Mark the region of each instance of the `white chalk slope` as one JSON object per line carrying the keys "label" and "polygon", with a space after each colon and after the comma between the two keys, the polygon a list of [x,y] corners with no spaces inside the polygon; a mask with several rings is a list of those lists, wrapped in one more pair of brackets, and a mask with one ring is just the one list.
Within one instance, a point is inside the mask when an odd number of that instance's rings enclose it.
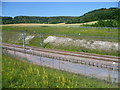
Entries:
{"label": "white chalk slope", "polygon": [[79,39],[74,40],[71,38],[58,37],[54,36],[49,36],[44,40],[44,44],[45,43],[57,44],[55,45],[60,44],[69,45],[80,46],[90,49],[95,49],[108,51],[111,50],[118,51],[118,43],[105,41],[97,41],[93,40]]}

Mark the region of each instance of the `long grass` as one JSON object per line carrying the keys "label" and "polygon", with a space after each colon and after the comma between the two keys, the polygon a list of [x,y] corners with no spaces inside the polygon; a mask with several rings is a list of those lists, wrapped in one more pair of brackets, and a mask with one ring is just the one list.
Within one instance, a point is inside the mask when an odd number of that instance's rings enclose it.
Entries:
{"label": "long grass", "polygon": [[83,35],[84,36],[89,36],[87,37],[94,36],[99,36],[103,37],[101,36],[106,37],[112,37],[112,36],[117,38],[118,36],[118,30],[116,29],[102,29],[88,28],[75,27],[71,27],[67,26],[66,27],[58,26],[3,26],[2,28],[4,33],[4,30],[15,31],[23,31],[27,30],[28,32],[32,32],[41,33],[39,32],[50,34],[64,34],[68,35],[71,34],[78,35],[78,37],[80,32],[82,38]]}
{"label": "long grass", "polygon": [[2,80],[2,84],[3,88],[117,88],[117,85],[113,85],[103,81],[99,81],[94,79],[87,78],[87,77],[75,74],[65,72],[56,70],[57,69],[52,69],[38,66],[34,64],[28,63],[29,62],[22,60],[24,61],[14,59],[6,56],[3,56],[2,67],[2,73],[3,77]]}
{"label": "long grass", "polygon": [[[22,38],[21,40],[20,35],[22,31],[27,31],[24,33],[27,33],[29,35],[35,35],[35,37],[29,42],[30,43],[25,45],[31,46],[35,46],[40,47],[40,33],[43,33],[43,39],[45,39],[49,36],[50,36],[67,37],[75,39],[79,39],[96,40],[107,41],[114,42],[118,42],[118,34],[119,34],[117,29],[104,29],[88,28],[82,28],[79,26],[74,27],[66,26],[3,26],[3,42],[17,44],[22,45]],[[118,52],[116,51],[104,51],[96,50],[92,50],[82,47],[68,46],[67,47],[62,45],[63,46],[59,45],[57,46],[49,44],[44,44],[43,42],[43,48],[47,48],[58,49],[70,51],[83,52],[93,53],[107,55],[111,55],[118,56]]]}
{"label": "long grass", "polygon": [[3,32],[3,42],[5,38],[6,39],[12,38],[12,37],[17,39],[17,33],[22,33],[20,32],[25,31],[25,33],[30,33],[31,31],[31,34],[38,33],[36,34],[43,33],[44,37],[47,37],[49,35],[61,36],[65,36],[76,39],[86,39],[91,40],[89,39],[95,40],[110,41],[112,41],[117,42],[118,40],[118,36],[119,34],[117,29],[103,29],[87,28],[81,28],[80,26],[78,27],[71,27],[65,26],[67,27],[63,26],[65,27],[59,26],[53,26],[55,27],[51,26],[3,26],[2,29],[3,29],[2,34]]}

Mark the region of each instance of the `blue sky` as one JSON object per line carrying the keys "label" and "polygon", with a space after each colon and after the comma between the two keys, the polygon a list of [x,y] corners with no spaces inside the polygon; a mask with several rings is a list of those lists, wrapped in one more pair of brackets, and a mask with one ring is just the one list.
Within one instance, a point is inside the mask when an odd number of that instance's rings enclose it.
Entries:
{"label": "blue sky", "polygon": [[117,7],[118,5],[118,3],[116,2],[3,2],[2,5],[2,16],[13,16],[11,17],[18,16],[80,16],[89,11],[96,10],[94,9],[104,8]]}

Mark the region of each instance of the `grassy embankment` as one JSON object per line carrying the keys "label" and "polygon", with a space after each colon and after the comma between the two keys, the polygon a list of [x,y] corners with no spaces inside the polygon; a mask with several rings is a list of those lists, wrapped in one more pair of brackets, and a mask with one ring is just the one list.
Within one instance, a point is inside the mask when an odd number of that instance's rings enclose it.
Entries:
{"label": "grassy embankment", "polygon": [[104,81],[100,81],[93,79],[88,78],[84,76],[79,75],[65,72],[56,70],[57,69],[52,69],[38,66],[34,64],[29,63],[26,61],[22,61],[18,60],[5,56],[3,56],[2,65],[2,84],[3,88],[117,88],[117,85],[113,85],[105,82]]}
{"label": "grassy embankment", "polygon": [[1,48],[0,49],[0,89],[2,89],[2,59]]}
{"label": "grassy embankment", "polygon": [[[117,42],[118,41],[117,37],[118,39],[118,30],[116,29],[103,29],[87,28],[80,28],[80,26],[73,26],[75,25],[71,26],[70,25],[64,26],[65,25],[54,26],[33,26],[35,25],[27,26],[22,25],[20,26],[3,26],[3,42],[15,43],[16,41],[16,44],[22,44],[22,41],[19,40],[20,36],[21,35],[16,32],[19,31],[27,30],[28,32],[32,32],[39,33],[42,32],[43,34],[43,39],[44,39],[51,35],[55,36],[64,37],[69,37],[75,39],[79,39],[96,40],[109,41],[113,42]],[[55,46],[50,44],[43,44],[43,47],[46,48],[58,49],[70,51],[84,52],[100,54],[109,55],[113,55],[117,56],[118,54],[118,52],[113,51],[109,51],[109,52],[92,49],[88,49],[83,47],[76,47],[71,45],[69,46],[59,45]],[[31,34],[29,33],[28,35],[35,35],[35,38],[32,39],[29,44],[26,45],[33,46],[39,46],[37,47],[41,46],[39,44],[40,42],[39,38],[40,38],[39,34],[37,34],[37,35],[33,33]],[[80,36],[79,34],[80,32]],[[19,42],[21,43],[18,43]]]}

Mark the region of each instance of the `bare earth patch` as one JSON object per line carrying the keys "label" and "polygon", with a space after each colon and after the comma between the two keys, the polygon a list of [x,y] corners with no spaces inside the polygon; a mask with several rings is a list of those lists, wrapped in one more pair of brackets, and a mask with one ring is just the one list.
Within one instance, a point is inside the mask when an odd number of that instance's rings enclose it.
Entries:
{"label": "bare earth patch", "polygon": [[117,51],[118,51],[118,43],[105,41],[97,41],[93,40],[79,39],[74,40],[71,38],[58,37],[54,36],[48,36],[44,41],[44,43],[51,43],[57,45],[55,44],[60,45],[61,44],[67,46],[65,45],[69,46],[67,45],[73,45],[77,47],[81,47],[80,46],[90,49],[103,50],[104,50],[109,52],[110,50]]}

